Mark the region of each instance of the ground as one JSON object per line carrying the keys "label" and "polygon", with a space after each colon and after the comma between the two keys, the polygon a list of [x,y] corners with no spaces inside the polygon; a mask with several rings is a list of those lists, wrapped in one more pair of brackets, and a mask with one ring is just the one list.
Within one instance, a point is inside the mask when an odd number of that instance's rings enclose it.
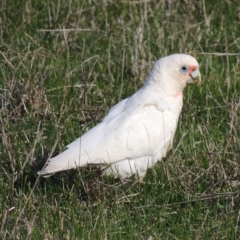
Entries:
{"label": "ground", "polygon": [[[86,0],[58,1],[2,0],[0,20],[0,125],[1,129],[0,168],[0,239],[158,239],[239,239],[240,177],[240,53],[240,2],[232,0],[211,1],[153,1],[149,0],[137,1],[96,1]],[[142,86],[155,60],[173,53],[189,53],[198,59],[202,76],[202,84],[198,86],[188,86],[184,92],[184,105],[173,146],[167,157],[154,168],[149,170],[143,185],[130,178],[127,182],[100,177],[99,171],[86,169],[61,173],[46,179],[38,178],[36,172],[41,169],[48,157],[63,151],[65,146],[99,122],[113,105],[132,94]]]}

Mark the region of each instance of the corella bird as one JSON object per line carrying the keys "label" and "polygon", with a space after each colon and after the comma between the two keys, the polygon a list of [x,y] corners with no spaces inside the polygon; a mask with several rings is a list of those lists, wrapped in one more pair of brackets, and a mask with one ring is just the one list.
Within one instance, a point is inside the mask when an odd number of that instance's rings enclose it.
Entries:
{"label": "corella bird", "polygon": [[43,170],[37,173],[41,175],[46,175],[65,170],[81,167],[88,165],[94,165],[101,168],[104,175],[112,175],[117,178],[125,179],[133,175],[142,180],[146,173],[148,168],[152,167],[165,156],[172,146],[173,140],[183,103],[183,91],[188,83],[200,83],[201,77],[197,60],[192,56],[184,54],[175,54],[162,58],[155,62],[152,70],[148,76],[143,87],[130,97],[121,101],[116,106],[112,107],[102,122],[68,145],[66,150],[62,153],[50,159]]}

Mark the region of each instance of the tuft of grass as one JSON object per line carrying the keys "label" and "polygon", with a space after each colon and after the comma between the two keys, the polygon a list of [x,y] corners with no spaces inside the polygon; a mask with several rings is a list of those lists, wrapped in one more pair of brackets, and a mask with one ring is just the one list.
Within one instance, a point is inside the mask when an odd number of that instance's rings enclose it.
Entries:
{"label": "tuft of grass", "polygon": [[[240,141],[240,59],[239,55],[240,43],[239,13],[240,5],[236,0],[225,0],[216,2],[198,1],[191,3],[184,1],[75,1],[10,1],[2,0],[0,6],[1,11],[0,22],[0,133],[1,144],[0,153],[0,239],[7,239],[239,239]],[[110,107],[133,93],[141,87],[154,61],[163,56],[178,52],[192,54],[200,62],[203,82],[200,87],[194,86],[188,87],[184,93],[184,106],[179,122],[173,149],[156,167],[148,171],[144,184],[139,184],[131,179],[127,182],[106,178],[102,179],[97,172],[82,169],[58,174],[48,179],[39,179],[36,173],[43,165],[47,158],[64,150],[64,146],[100,122]]]}

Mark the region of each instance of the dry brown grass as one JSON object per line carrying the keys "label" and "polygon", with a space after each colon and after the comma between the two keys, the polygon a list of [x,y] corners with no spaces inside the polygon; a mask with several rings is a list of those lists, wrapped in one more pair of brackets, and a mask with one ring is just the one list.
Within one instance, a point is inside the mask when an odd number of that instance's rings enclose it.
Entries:
{"label": "dry brown grass", "polygon": [[[1,71],[0,86],[0,125],[1,129],[0,168],[0,235],[2,239],[158,239],[239,239],[239,190],[240,126],[239,122],[240,90],[239,78],[240,74],[239,41],[240,6],[236,0],[215,2],[199,1],[192,3],[185,1],[70,1],[62,2],[16,1],[12,3],[3,0],[0,5],[0,67]],[[203,86],[187,88],[185,92],[184,106],[174,144],[174,148],[165,160],[155,168],[149,171],[144,184],[139,184],[131,180],[126,184],[110,179],[103,179],[93,171],[83,170],[60,174],[45,180],[37,178],[36,173],[48,158],[64,149],[67,144],[99,122],[111,106],[134,92],[141,87],[154,61],[159,58],[175,52],[190,53],[200,61],[203,80]]]}

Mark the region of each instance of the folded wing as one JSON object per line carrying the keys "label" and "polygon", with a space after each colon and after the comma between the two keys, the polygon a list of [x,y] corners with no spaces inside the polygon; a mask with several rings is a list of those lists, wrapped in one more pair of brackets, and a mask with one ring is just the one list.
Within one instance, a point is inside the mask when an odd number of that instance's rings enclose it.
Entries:
{"label": "folded wing", "polygon": [[93,164],[100,165],[104,168],[114,163],[126,160],[137,159],[146,156],[152,156],[162,152],[166,152],[164,148],[172,140],[176,127],[178,117],[175,117],[174,114],[167,110],[159,109],[157,104],[150,103],[144,104],[139,96],[131,99],[126,99],[122,101],[110,110],[108,114],[101,123],[96,126],[79,138],[67,146],[67,150],[55,157],[50,159],[45,169],[38,173],[43,175],[65,170],[84,166],[88,164]]}

